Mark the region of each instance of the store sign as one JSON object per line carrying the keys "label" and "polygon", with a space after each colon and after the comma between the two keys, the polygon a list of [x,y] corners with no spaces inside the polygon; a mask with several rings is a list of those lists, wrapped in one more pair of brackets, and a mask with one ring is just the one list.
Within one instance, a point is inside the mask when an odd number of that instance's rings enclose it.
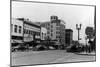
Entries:
{"label": "store sign", "polygon": [[33,40],[33,36],[28,34],[29,35],[24,35],[24,41],[32,41]]}

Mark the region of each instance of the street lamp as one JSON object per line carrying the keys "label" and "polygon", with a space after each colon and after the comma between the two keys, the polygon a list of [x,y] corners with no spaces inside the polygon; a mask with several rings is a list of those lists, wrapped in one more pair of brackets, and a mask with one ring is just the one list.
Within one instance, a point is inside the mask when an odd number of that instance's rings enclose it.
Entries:
{"label": "street lamp", "polygon": [[80,39],[80,38],[79,34],[81,29],[82,24],[76,24],[76,28],[78,31],[78,43]]}

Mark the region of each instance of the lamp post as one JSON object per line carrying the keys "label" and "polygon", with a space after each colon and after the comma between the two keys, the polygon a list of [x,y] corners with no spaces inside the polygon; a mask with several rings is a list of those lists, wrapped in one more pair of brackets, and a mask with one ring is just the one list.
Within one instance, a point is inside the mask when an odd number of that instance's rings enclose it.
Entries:
{"label": "lamp post", "polygon": [[76,24],[76,28],[78,31],[78,43],[80,39],[80,36],[79,36],[82,24]]}

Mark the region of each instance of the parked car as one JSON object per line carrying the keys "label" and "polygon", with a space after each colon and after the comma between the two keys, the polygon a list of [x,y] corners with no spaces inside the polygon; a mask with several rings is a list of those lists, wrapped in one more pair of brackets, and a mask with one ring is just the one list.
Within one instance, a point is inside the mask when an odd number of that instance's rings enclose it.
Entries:
{"label": "parked car", "polygon": [[45,45],[40,44],[36,46],[36,50],[38,51],[45,50],[47,49]]}
{"label": "parked car", "polygon": [[26,47],[24,46],[21,45],[23,44],[19,44],[19,45],[12,47],[12,52],[17,51],[25,51],[26,49]]}
{"label": "parked car", "polygon": [[51,50],[52,50],[56,49],[52,46],[49,46],[50,51]]}
{"label": "parked car", "polygon": [[25,51],[27,48],[24,46],[20,46],[18,49],[18,51]]}
{"label": "parked car", "polygon": [[13,46],[11,51],[13,52],[18,51],[16,50],[20,47],[18,46]]}
{"label": "parked car", "polygon": [[33,50],[33,47],[32,46],[27,48],[30,50]]}
{"label": "parked car", "polygon": [[72,46],[68,46],[66,49],[67,52],[81,52],[82,50],[83,49],[79,46],[74,45]]}

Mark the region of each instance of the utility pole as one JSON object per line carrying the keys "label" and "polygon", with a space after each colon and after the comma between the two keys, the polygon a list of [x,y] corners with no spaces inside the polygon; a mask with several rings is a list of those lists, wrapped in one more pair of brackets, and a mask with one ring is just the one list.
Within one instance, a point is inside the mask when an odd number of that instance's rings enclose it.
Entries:
{"label": "utility pole", "polygon": [[82,24],[76,24],[76,28],[78,31],[78,43],[80,39],[80,32]]}

